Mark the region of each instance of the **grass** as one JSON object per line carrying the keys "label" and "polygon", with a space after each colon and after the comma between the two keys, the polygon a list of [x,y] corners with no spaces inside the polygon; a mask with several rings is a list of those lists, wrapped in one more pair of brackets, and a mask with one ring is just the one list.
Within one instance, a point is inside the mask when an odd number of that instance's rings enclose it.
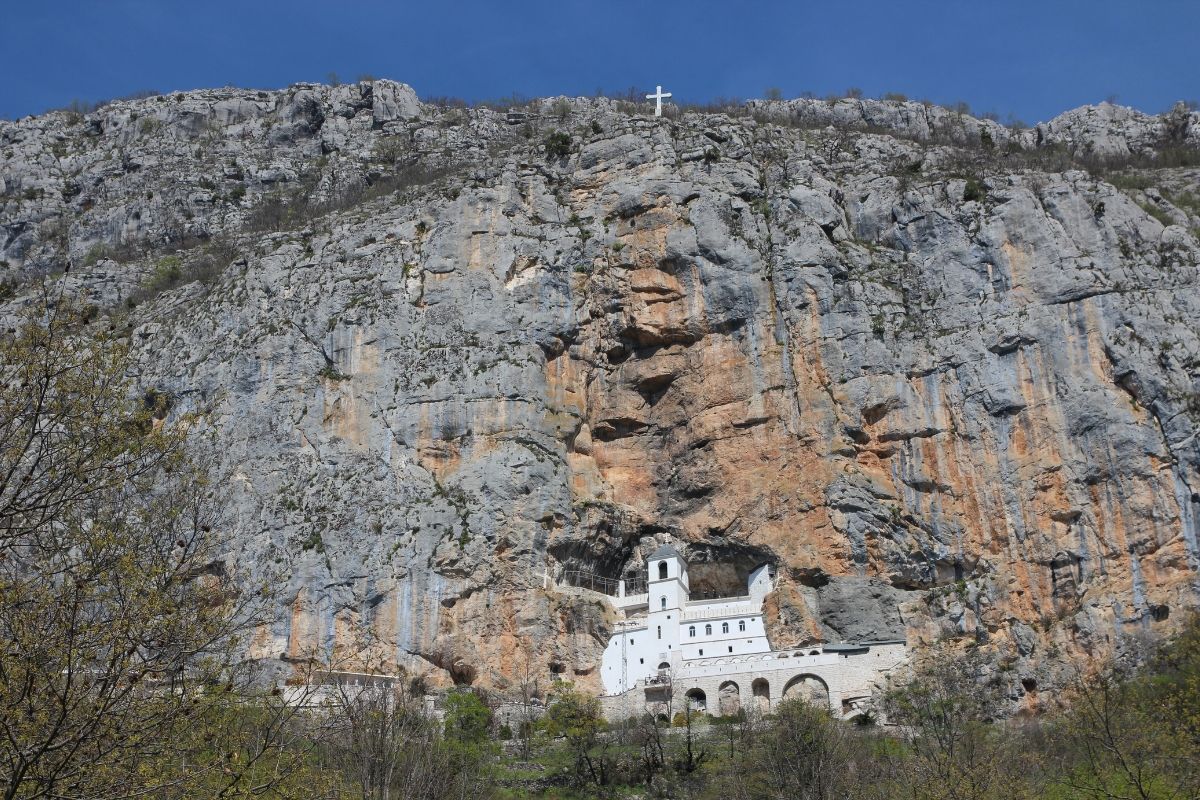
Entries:
{"label": "grass", "polygon": [[1165,226],[1170,226],[1176,224],[1176,221],[1164,210],[1160,208],[1155,204],[1150,202],[1138,203],[1141,208]]}
{"label": "grass", "polygon": [[332,366],[327,365],[318,373],[319,377],[332,381],[336,383],[352,379],[350,375],[342,373]]}

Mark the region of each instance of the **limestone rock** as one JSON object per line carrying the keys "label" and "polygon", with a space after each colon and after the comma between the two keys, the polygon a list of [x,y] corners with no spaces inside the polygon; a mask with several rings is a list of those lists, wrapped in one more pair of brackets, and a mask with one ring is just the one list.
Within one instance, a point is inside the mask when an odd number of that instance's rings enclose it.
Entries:
{"label": "limestone rock", "polygon": [[772,648],[776,650],[795,648],[819,644],[821,640],[818,624],[813,617],[803,596],[795,587],[781,586],[767,595],[763,605],[763,617],[768,638]]}
{"label": "limestone rock", "polygon": [[1085,106],[1065,113],[1035,127],[1037,144],[1064,143],[1077,152],[1098,156],[1153,155],[1156,148],[1172,143],[1194,147],[1200,145],[1200,112],[1190,110],[1183,103],[1177,104],[1169,115],[1154,116],[1108,102],[1093,106]]}
{"label": "limestone rock", "polygon": [[[1200,526],[1200,282],[1196,170],[1156,169],[1144,190],[1118,188],[1100,172],[1013,167],[1016,149],[1065,148],[1093,167],[1100,152],[1144,158],[1193,143],[1200,126],[1185,107],[1155,118],[1111,107],[1080,108],[1027,132],[924,104],[868,100],[754,102],[737,115],[689,113],[654,119],[609,99],[547,98],[514,115],[419,104],[407,85],[381,81],[339,87],[303,83],[275,93],[223,88],[116,102],[80,119],[61,111],[0,124],[0,315],[8,316],[30,297],[32,279],[54,274],[130,334],[139,389],[168,393],[176,416],[195,412],[212,437],[236,546],[229,560],[277,588],[276,618],[254,637],[253,654],[279,664],[369,644],[372,663],[507,691],[526,653],[541,673],[600,688],[595,669],[614,620],[595,594],[552,587],[574,570],[612,581],[642,578],[646,555],[670,540],[689,558],[694,592],[738,589],[762,563],[774,563],[784,586],[770,601],[780,642],[971,639],[1042,690],[1056,686],[1067,659],[1117,650],[1141,629],[1168,629],[1196,603]],[[570,135],[569,154],[547,158],[543,143],[552,129]]]}

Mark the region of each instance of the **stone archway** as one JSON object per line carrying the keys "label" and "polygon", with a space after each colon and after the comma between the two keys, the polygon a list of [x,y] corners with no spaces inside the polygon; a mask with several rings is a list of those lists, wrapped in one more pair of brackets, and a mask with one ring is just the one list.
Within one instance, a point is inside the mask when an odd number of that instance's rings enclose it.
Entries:
{"label": "stone archway", "polygon": [[720,716],[732,716],[737,714],[740,709],[740,689],[737,683],[730,681],[726,681],[719,686],[719,694],[718,699]]}
{"label": "stone archway", "polygon": [[809,674],[801,674],[791,679],[786,685],[783,692],[784,700],[795,699],[801,699],[816,705],[829,706],[829,692],[827,684],[819,677]]}
{"label": "stone archway", "polygon": [[752,694],[756,702],[758,710],[762,713],[770,713],[770,691],[769,682],[764,678],[758,678],[753,681],[752,686]]}
{"label": "stone archway", "polygon": [[694,688],[685,693],[688,701],[696,711],[705,712],[707,709],[707,701],[705,692],[698,688]]}

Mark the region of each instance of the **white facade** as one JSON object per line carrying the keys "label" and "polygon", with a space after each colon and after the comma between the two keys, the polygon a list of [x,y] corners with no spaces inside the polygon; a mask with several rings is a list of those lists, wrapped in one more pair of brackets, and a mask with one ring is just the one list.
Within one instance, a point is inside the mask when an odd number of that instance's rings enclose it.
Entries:
{"label": "white facade", "polygon": [[908,660],[905,642],[818,646],[774,651],[766,635],[762,612],[763,600],[773,587],[769,568],[765,565],[751,573],[746,590],[735,597],[701,597],[691,600],[686,562],[670,545],[659,548],[648,560],[647,593],[626,596],[623,583],[617,597],[608,598],[625,616],[604,652],[601,667],[607,713],[618,716],[635,715],[656,704],[661,706],[666,695],[677,695],[714,713],[729,713],[751,697],[763,711],[795,692],[804,692],[807,697],[826,699],[834,710],[849,714],[868,700],[886,674]]}
{"label": "white facade", "polygon": [[648,593],[610,599],[627,615],[622,630],[610,640],[602,660],[602,677],[607,694],[618,694],[657,674],[660,669],[675,668],[685,663],[699,660],[771,652],[761,614],[762,600],[772,589],[768,566],[764,565],[751,574],[746,596],[731,598],[689,599],[690,590],[686,563],[672,547],[659,548],[648,562]]}

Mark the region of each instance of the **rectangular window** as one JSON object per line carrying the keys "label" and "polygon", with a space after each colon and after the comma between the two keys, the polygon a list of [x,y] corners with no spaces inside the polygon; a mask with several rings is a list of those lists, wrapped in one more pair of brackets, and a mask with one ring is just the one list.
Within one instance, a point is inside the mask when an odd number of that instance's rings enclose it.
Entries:
{"label": "rectangular window", "polygon": [[662,632],[661,630],[661,626],[657,626],[657,636],[661,641],[661,636]]}
{"label": "rectangular window", "polygon": [[731,653],[733,652],[733,648],[734,647],[730,646],[728,648],[729,653]]}
{"label": "rectangular window", "polygon": [[703,649],[700,649],[699,651],[699,655],[702,656],[703,656],[704,652]]}

